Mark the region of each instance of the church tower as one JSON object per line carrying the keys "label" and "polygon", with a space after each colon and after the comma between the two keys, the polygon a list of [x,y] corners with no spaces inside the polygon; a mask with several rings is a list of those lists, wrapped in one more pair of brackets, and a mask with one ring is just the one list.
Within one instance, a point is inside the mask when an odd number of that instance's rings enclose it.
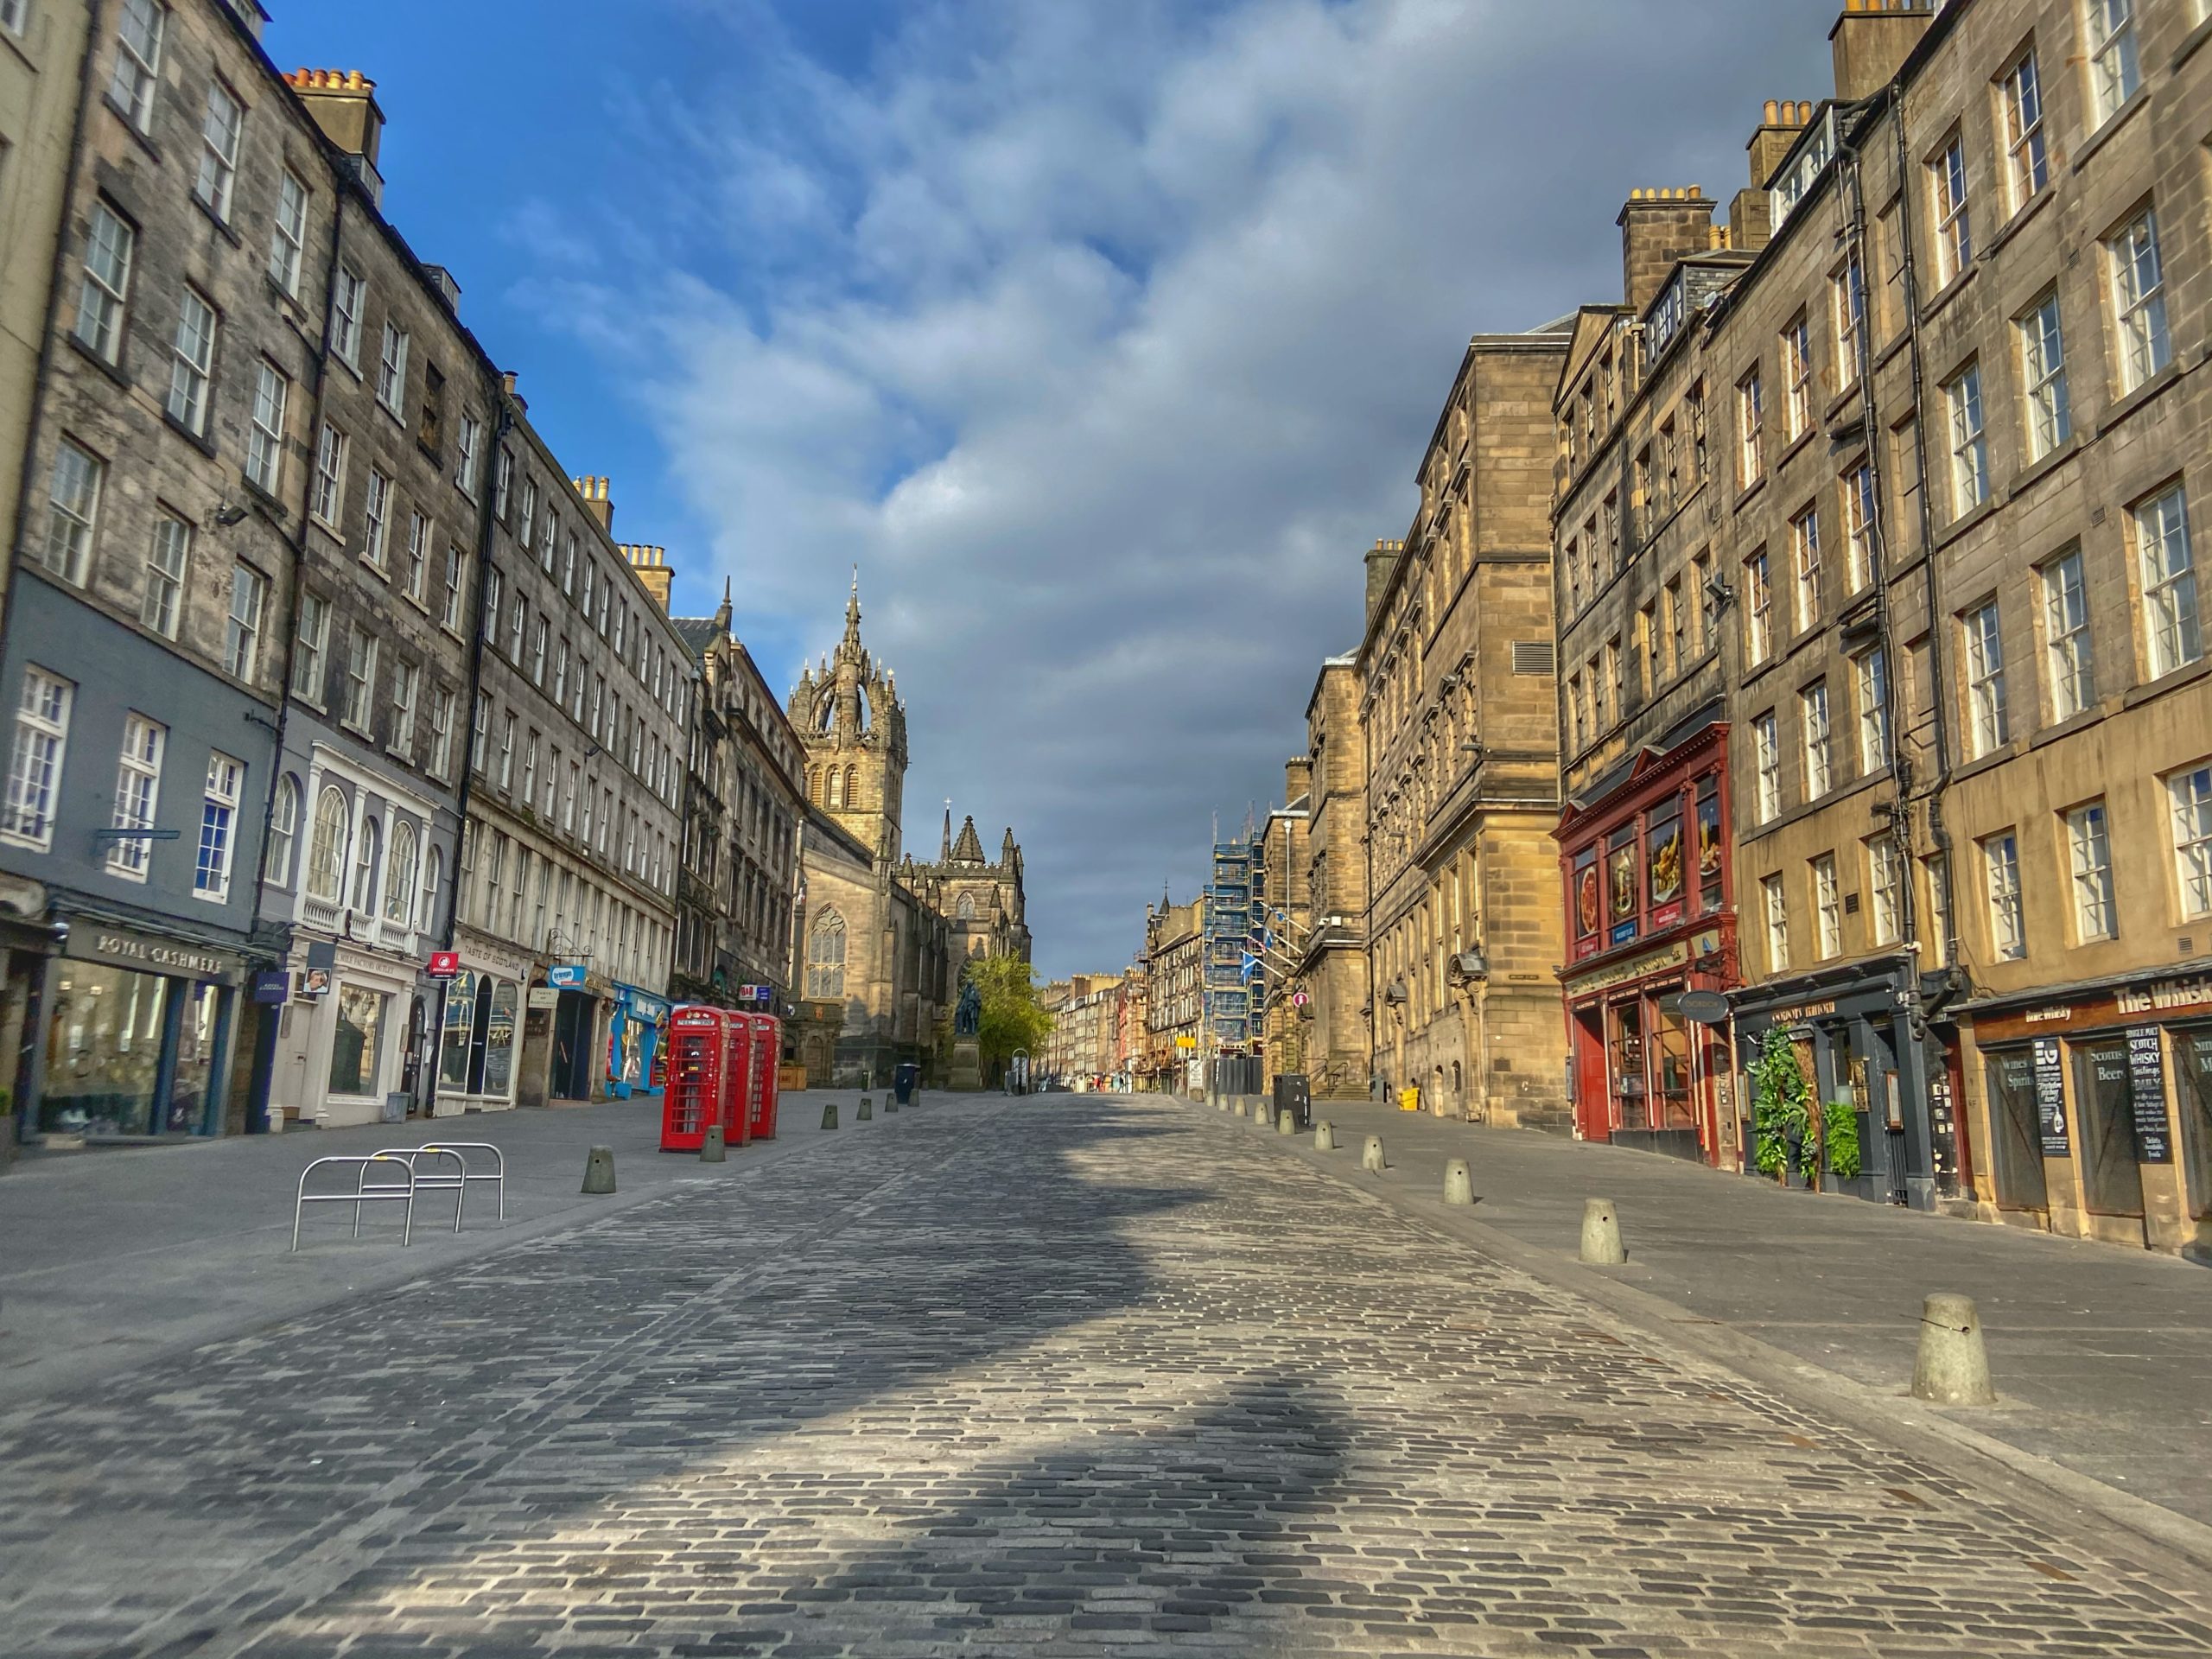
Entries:
{"label": "church tower", "polygon": [[893,676],[875,663],[861,642],[858,577],[855,572],[843,637],[835,652],[804,670],[786,711],[805,748],[809,798],[874,853],[880,871],[896,865],[900,858],[903,785],[908,758],[905,712]]}

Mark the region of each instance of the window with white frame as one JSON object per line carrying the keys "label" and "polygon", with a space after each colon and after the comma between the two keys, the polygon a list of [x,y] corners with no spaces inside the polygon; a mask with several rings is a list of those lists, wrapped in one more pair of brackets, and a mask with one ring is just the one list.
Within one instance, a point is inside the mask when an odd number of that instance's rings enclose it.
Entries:
{"label": "window with white frame", "polygon": [[494,467],[493,514],[503,524],[508,522],[516,466],[515,455],[512,448],[503,446],[499,452]]}
{"label": "window with white frame", "polygon": [[552,697],[556,706],[566,707],[569,672],[570,652],[569,641],[564,638],[559,641],[555,658]]}
{"label": "window with white frame", "polygon": [[2002,140],[2005,147],[2005,167],[2010,208],[2016,213],[2044,188],[2049,179],[2041,95],[2036,55],[2031,48],[2017,60],[1999,83]]}
{"label": "window with white frame", "polygon": [[1832,279],[1837,383],[1841,389],[1856,384],[1859,372],[1859,359],[1866,317],[1866,296],[1863,261],[1855,247],[1847,256],[1841,269]]}
{"label": "window with white frame", "polygon": [[2069,810],[2065,817],[2076,941],[2086,943],[2116,937],[2117,921],[2107,810],[2104,802],[2098,799]]}
{"label": "window with white frame", "polygon": [[1937,283],[1940,287],[1960,276],[1970,265],[1973,255],[1963,138],[1955,135],[1942,152],[1929,165],[1936,243]]}
{"label": "window with white frame", "polygon": [[288,296],[297,296],[306,240],[308,193],[307,186],[289,168],[280,172],[276,205],[273,216],[267,269],[268,276]]}
{"label": "window with white frame", "polygon": [[226,619],[225,662],[228,671],[238,679],[251,683],[256,679],[259,664],[258,655],[268,587],[266,577],[241,562],[234,565],[230,607]]}
{"label": "window with white frame", "polygon": [[450,776],[454,721],[454,692],[448,688],[438,687],[432,691],[430,709],[432,743],[428,770],[434,778],[444,779]]}
{"label": "window with white frame", "polygon": [[1869,872],[1870,925],[1873,944],[1879,946],[1897,945],[1902,939],[1904,905],[1904,860],[1894,841],[1887,836],[1873,837],[1866,842]]}
{"label": "window with white frame", "polygon": [[1777,874],[1763,877],[1760,881],[1765,926],[1769,972],[1782,973],[1789,967],[1789,947],[1787,909],[1782,874]]}
{"label": "window with white frame", "polygon": [[181,602],[189,556],[192,527],[181,518],[164,509],[157,511],[149,544],[141,608],[141,621],[145,626],[165,638],[175,639],[180,621]]}
{"label": "window with white frame", "polygon": [[29,0],[0,0],[0,29],[20,38],[26,32],[29,18]]}
{"label": "window with white frame", "polygon": [[2093,123],[2100,125],[2121,109],[2139,86],[2139,59],[2135,29],[2134,0],[2087,0],[2087,41]]}
{"label": "window with white frame", "polygon": [[251,409],[245,470],[248,480],[272,496],[279,493],[283,461],[283,442],[289,383],[280,370],[265,358],[257,360],[256,387]]}
{"label": "window with white frame", "polygon": [[1979,364],[1972,364],[1943,386],[1948,414],[1952,482],[1952,516],[1962,517],[1988,498],[1989,474]]}
{"label": "window with white frame", "polygon": [[465,414],[461,418],[455,480],[462,493],[473,500],[477,497],[482,439],[482,423],[473,416]]}
{"label": "window with white frame", "polygon": [[1820,798],[1834,785],[1831,721],[1827,690],[1824,681],[1804,689],[1800,694],[1805,769],[1805,790],[1808,799]]}
{"label": "window with white frame", "polygon": [[379,403],[394,416],[402,416],[410,341],[410,335],[388,319],[383,327],[377,378],[377,396]]}
{"label": "window with white frame", "polygon": [[426,516],[418,511],[410,511],[405,545],[405,561],[403,577],[403,589],[407,598],[420,603],[424,601],[427,589],[427,567],[432,537],[431,525]]}
{"label": "window with white frame", "polygon": [[314,516],[335,533],[343,509],[344,476],[347,448],[347,436],[333,423],[326,421],[320,432],[309,507]]}
{"label": "window with white frame", "polygon": [[531,634],[531,675],[533,684],[542,690],[544,684],[548,653],[549,619],[542,611],[536,616]]}
{"label": "window with white frame", "polygon": [[235,823],[245,768],[243,763],[218,752],[210,753],[194,878],[194,896],[214,903],[227,899],[232,870]]}
{"label": "window with white frame", "polygon": [[418,711],[420,666],[404,658],[395,663],[392,690],[392,719],[389,743],[390,749],[404,757],[411,758],[414,752],[416,723]]}
{"label": "window with white frame", "polygon": [[1808,506],[1791,520],[1794,583],[1794,626],[1799,633],[1810,630],[1819,620],[1821,603],[1821,550],[1817,507]]}
{"label": "window with white frame", "polygon": [[2163,269],[2155,213],[2147,209],[2129,222],[2107,243],[2124,392],[2134,391],[2165,367],[2171,357],[2163,287]]}
{"label": "window with white frame", "polygon": [[26,668],[17,709],[4,815],[0,817],[0,839],[44,851],[51,846],[56,800],[75,685],[35,665]]}
{"label": "window with white frame", "polygon": [[182,289],[178,321],[173,340],[173,355],[166,407],[170,417],[195,436],[205,434],[217,327],[216,312],[196,290],[188,286]]}
{"label": "window with white frame", "polygon": [[380,832],[378,820],[372,815],[364,818],[358,838],[351,893],[351,908],[369,916],[375,914],[378,880],[380,871]]}
{"label": "window with white frame", "polygon": [[499,785],[503,791],[512,791],[514,760],[519,727],[518,716],[511,712],[505,715],[501,732],[498,771]]}
{"label": "window with white frame", "polygon": [[2046,563],[2039,570],[2043,591],[2046,658],[2050,675],[2052,721],[2066,720],[2085,710],[2095,699],[2094,661],[2082,556],[2078,549],[2070,549]]}
{"label": "window with white frame", "polygon": [[48,571],[72,585],[83,586],[88,577],[91,547],[105,475],[104,463],[66,437],[58,444],[49,486],[49,506],[47,533],[38,550],[39,561]]}
{"label": "window with white frame", "polygon": [[488,775],[486,765],[490,711],[488,700],[480,697],[474,702],[471,748],[471,766],[477,773]]}
{"label": "window with white frame", "polygon": [[416,924],[418,929],[435,931],[437,928],[438,907],[442,889],[442,851],[433,844],[423,863],[423,876],[419,897]]}
{"label": "window with white frame", "polygon": [[[526,550],[531,546],[534,540],[538,499],[537,486],[534,479],[524,477],[521,488],[516,534],[518,545]],[[512,470],[510,453],[502,450],[502,462],[509,464],[508,470]]]}
{"label": "window with white frame", "polygon": [[2017,837],[2009,830],[1980,841],[1993,952],[1996,959],[2008,961],[2024,958],[2026,950]]}
{"label": "window with white frame", "polygon": [[149,131],[159,75],[168,10],[155,0],[124,0],[118,26],[118,49],[108,87],[108,97],[141,133]]}
{"label": "window with white frame", "polygon": [[1794,441],[1810,429],[1814,419],[1814,386],[1809,341],[1809,324],[1802,311],[1784,327],[1779,342],[1785,385],[1785,424],[1787,439]]}
{"label": "window with white frame", "polygon": [[2150,678],[2155,679],[2197,661],[2203,655],[2190,534],[2183,486],[2177,483],[2133,509],[2132,517],[2139,558]]}
{"label": "window with white frame", "polygon": [[385,568],[387,557],[392,483],[390,477],[372,465],[368,476],[365,499],[364,556],[381,571]]}
{"label": "window with white frame", "polygon": [[2212,761],[2171,775],[2165,781],[2171,813],[2180,908],[2185,920],[2212,915]]}
{"label": "window with white frame", "polygon": [[457,634],[461,631],[464,578],[464,555],[458,543],[448,545],[445,576],[445,584],[441,618],[442,626]]}
{"label": "window with white frame", "polygon": [[1745,616],[1746,658],[1752,666],[1765,662],[1772,649],[1772,600],[1768,555],[1762,549],[1745,561]]}
{"label": "window with white frame", "polygon": [[385,876],[382,914],[387,922],[404,925],[410,920],[416,896],[415,886],[417,864],[418,842],[413,825],[404,820],[395,820]]}
{"label": "window with white frame", "polygon": [[1970,758],[1978,758],[2003,745],[2010,737],[2003,650],[1998,603],[1993,599],[1962,618],[1968,705]]}
{"label": "window with white frame", "polygon": [[219,219],[228,219],[245,114],[244,107],[227,88],[218,80],[209,85],[201,130],[201,146],[194,188],[194,197]]}
{"label": "window with white frame", "polygon": [[2066,442],[2072,430],[2058,300],[2055,291],[2047,294],[2018,321],[2030,460],[2040,460]]}
{"label": "window with white frame", "polygon": [[96,201],[90,211],[73,337],[100,359],[114,364],[119,358],[123,340],[123,324],[135,252],[136,231],[104,201]]}
{"label": "window with white frame", "polygon": [[1738,489],[1747,489],[1764,475],[1763,421],[1763,390],[1760,374],[1756,368],[1743,378],[1737,385]]}
{"label": "window with white frame", "polygon": [[341,264],[334,275],[330,329],[331,351],[349,366],[359,368],[362,318],[366,289],[365,278]]}
{"label": "window with white frame", "polygon": [[1937,964],[1949,967],[1956,959],[1948,856],[1940,852],[1929,855],[1923,861],[1929,899],[1927,931],[1933,936],[1929,941]]}
{"label": "window with white frame", "polygon": [[293,663],[292,693],[318,708],[322,706],[327,667],[327,644],[332,607],[326,596],[302,588]]}
{"label": "window with white frame", "polygon": [[326,785],[318,798],[311,829],[305,887],[310,896],[332,905],[339,901],[343,871],[351,838],[350,810],[344,793],[335,786]]}
{"label": "window with white frame", "polygon": [[[133,832],[153,829],[167,728],[134,709],[126,715],[111,828],[115,831]],[[109,873],[133,881],[145,882],[150,861],[151,840],[138,834],[126,833],[111,836],[105,866]]]}
{"label": "window with white frame", "polygon": [[1874,478],[1870,463],[1862,461],[1841,478],[1841,493],[1847,535],[1847,575],[1851,594],[1861,593],[1873,579],[1876,562],[1874,543],[1876,502]]}
{"label": "window with white frame", "polygon": [[357,625],[348,631],[346,694],[343,718],[347,724],[364,733],[372,730],[379,642],[377,637]]}
{"label": "window with white frame", "polygon": [[519,670],[523,664],[528,606],[524,594],[518,588],[510,600],[508,636],[506,655],[510,662]]}
{"label": "window with white frame", "polygon": [[1842,949],[1841,924],[1841,904],[1836,861],[1833,853],[1824,853],[1810,861],[1814,894],[1817,954],[1823,961],[1840,955]]}
{"label": "window with white frame", "polygon": [[280,779],[271,810],[264,856],[264,878],[270,887],[282,890],[289,879],[292,853],[297,834],[300,791],[296,779],[288,773]]}
{"label": "window with white frame", "polygon": [[1762,823],[1770,822],[1780,814],[1782,803],[1780,751],[1777,716],[1771,710],[1757,716],[1753,722],[1757,792],[1758,821]]}

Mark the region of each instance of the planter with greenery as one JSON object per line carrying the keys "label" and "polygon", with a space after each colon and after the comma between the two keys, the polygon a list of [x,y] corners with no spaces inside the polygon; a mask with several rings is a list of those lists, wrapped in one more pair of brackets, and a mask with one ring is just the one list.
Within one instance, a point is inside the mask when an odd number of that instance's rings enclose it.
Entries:
{"label": "planter with greenery", "polygon": [[1796,1046],[1783,1031],[1771,1028],[1764,1036],[1751,1066],[1753,1103],[1753,1162],[1761,1173],[1783,1181],[1810,1149],[1814,1134],[1811,1118],[1812,1090],[1798,1058]]}
{"label": "planter with greenery", "polygon": [[1825,1191],[1857,1192],[1863,1173],[1863,1153],[1859,1115],[1855,1100],[1846,1096],[1827,1103],[1821,1109],[1821,1143]]}

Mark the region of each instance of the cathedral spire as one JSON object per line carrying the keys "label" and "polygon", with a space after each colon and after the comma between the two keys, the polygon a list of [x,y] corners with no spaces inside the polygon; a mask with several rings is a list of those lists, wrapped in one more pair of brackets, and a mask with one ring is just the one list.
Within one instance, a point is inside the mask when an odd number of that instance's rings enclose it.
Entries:
{"label": "cathedral spire", "polygon": [[951,802],[948,797],[944,803],[944,830],[940,862],[949,862],[951,855],[952,840],[950,810]]}
{"label": "cathedral spire", "polygon": [[857,652],[861,644],[860,630],[861,609],[859,598],[857,565],[853,566],[852,583],[846,615],[845,646]]}

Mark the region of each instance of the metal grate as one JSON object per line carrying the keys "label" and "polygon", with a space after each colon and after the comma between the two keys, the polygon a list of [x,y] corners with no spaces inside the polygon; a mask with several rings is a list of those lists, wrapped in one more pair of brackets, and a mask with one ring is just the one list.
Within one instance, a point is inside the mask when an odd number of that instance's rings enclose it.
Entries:
{"label": "metal grate", "polygon": [[1555,652],[1553,642],[1547,640],[1515,640],[1511,646],[1512,672],[1516,675],[1549,676],[1555,673]]}

